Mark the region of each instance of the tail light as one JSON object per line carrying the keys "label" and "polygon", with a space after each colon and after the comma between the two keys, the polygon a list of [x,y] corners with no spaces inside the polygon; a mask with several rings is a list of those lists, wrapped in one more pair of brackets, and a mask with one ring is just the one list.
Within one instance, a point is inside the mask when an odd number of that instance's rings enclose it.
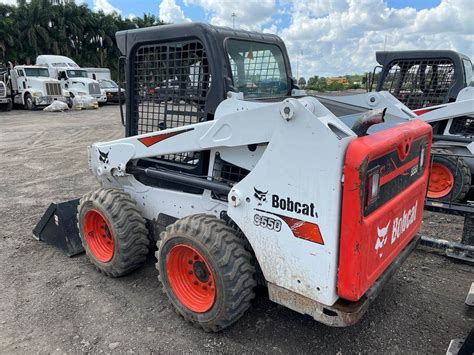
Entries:
{"label": "tail light", "polygon": [[421,149],[420,153],[419,162],[419,171],[422,172],[423,170],[424,165],[425,161],[425,149],[424,145]]}
{"label": "tail light", "polygon": [[380,169],[381,168],[377,167],[368,172],[368,174],[366,184],[366,206],[370,205],[376,201],[378,197],[380,188]]}

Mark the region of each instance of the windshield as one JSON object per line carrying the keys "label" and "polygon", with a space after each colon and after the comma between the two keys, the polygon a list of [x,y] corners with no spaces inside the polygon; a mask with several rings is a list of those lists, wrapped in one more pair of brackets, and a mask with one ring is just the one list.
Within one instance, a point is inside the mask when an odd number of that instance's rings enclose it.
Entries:
{"label": "windshield", "polygon": [[69,78],[87,78],[87,72],[84,70],[67,70],[67,74]]}
{"label": "windshield", "polygon": [[116,83],[110,80],[102,80],[99,82],[100,88],[105,89],[112,88],[116,88],[119,86]]}
{"label": "windshield", "polygon": [[473,69],[471,61],[467,59],[463,59],[464,70],[465,74],[466,82],[468,86],[474,86]]}
{"label": "windshield", "polygon": [[30,77],[49,77],[49,72],[47,68],[24,68],[25,76]]}
{"label": "windshield", "polygon": [[289,90],[289,78],[287,77],[285,64],[282,52],[278,46],[270,44],[230,39],[227,44],[227,50],[231,68],[233,81],[234,86],[248,98],[251,97],[256,98],[282,96],[287,95]]}

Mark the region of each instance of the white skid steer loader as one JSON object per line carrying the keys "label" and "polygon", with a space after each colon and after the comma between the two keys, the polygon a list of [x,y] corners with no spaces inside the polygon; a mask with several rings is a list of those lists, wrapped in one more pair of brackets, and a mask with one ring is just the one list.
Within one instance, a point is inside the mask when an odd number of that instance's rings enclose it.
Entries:
{"label": "white skid steer loader", "polygon": [[294,86],[284,42],[277,36],[197,24],[182,24],[119,32],[116,36],[120,50],[127,58],[127,87],[126,138],[93,144],[89,149],[90,168],[103,187],[82,197],[78,210],[78,226],[83,245],[92,263],[108,276],[121,276],[139,267],[146,259],[152,240],[157,242],[156,264],[164,291],[175,308],[186,320],[208,331],[219,331],[238,320],[249,307],[258,281],[267,286],[271,300],[332,326],[348,326],[358,321],[384,284],[417,245],[428,178],[431,126],[416,119],[369,134],[369,127],[383,122],[384,109],[362,112],[350,125],[334,115],[314,97],[306,96]]}

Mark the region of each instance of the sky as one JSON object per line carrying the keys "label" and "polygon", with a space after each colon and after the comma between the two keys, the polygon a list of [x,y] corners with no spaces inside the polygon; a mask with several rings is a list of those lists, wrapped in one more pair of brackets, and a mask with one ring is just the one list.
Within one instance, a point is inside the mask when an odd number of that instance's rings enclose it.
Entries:
{"label": "sky", "polygon": [[[474,0],[273,0],[145,0],[136,1],[124,0],[75,0],[79,3],[86,3],[91,9],[108,13],[116,12],[125,17],[141,16],[144,12],[154,14],[164,21],[172,23],[192,22],[202,22],[232,27],[235,20],[235,28],[274,33],[282,37],[286,44],[292,62],[293,76],[303,76],[307,78],[314,75],[325,76],[370,72],[376,64],[374,51],[381,50],[437,49],[451,49],[459,51],[474,59]],[[8,3],[16,0],[0,0]]]}

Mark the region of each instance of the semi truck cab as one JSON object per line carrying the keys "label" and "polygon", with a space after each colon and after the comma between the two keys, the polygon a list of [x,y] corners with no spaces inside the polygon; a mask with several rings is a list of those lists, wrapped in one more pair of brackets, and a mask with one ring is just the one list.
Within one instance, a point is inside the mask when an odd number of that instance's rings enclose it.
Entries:
{"label": "semi truck cab", "polygon": [[38,66],[31,66],[23,65],[14,67],[10,72],[12,96],[13,96],[13,103],[23,105],[26,109],[33,110],[40,106],[45,106],[50,104],[54,101],[60,101],[66,103],[70,93],[63,89],[59,81],[50,77],[47,68]]}
{"label": "semi truck cab", "polygon": [[97,100],[100,106],[106,103],[107,99],[105,91],[101,90],[99,83],[95,80],[89,78],[86,70],[79,67],[79,65],[69,58],[64,56],[50,55],[39,55],[36,60],[36,64],[37,64],[47,67],[50,76],[60,81],[61,85],[64,89],[69,91],[72,97],[84,95],[89,95]]}

